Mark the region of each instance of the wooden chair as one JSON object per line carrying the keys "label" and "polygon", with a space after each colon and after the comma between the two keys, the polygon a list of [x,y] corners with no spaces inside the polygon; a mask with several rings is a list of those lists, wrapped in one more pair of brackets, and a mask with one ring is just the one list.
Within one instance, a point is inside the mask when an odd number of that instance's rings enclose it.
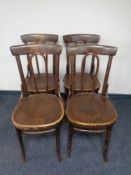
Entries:
{"label": "wooden chair", "polygon": [[[58,160],[61,160],[60,149],[60,128],[64,113],[63,105],[58,95],[59,87],[59,57],[62,49],[61,46],[57,45],[53,45],[53,46],[45,44],[36,44],[32,45],[24,45],[14,46],[10,47],[10,48],[12,55],[16,57],[16,59],[20,76],[25,96],[20,99],[13,113],[12,118],[12,122],[16,130],[21,150],[23,160],[25,160],[25,154],[23,142],[22,137],[22,133],[33,134],[37,134],[55,131],[56,139],[56,148]],[[43,63],[45,63],[46,89],[47,93],[48,92],[49,84],[50,78],[49,80],[48,69],[48,56],[49,54],[54,55],[56,60],[55,63],[55,72],[54,76],[55,82],[55,94],[40,93],[40,91],[38,88],[36,78],[32,64],[32,58],[36,55],[40,55],[43,59]],[[22,59],[27,59],[22,56],[24,55],[28,55],[28,62],[29,68],[31,72],[32,77],[32,81],[35,92],[35,94],[31,95],[29,95],[27,83],[27,80],[24,73],[24,67],[23,69]]]}
{"label": "wooden chair", "polygon": [[[36,33],[38,34],[27,34],[21,35],[21,40],[22,40],[24,44],[33,44],[42,43],[49,44],[53,45],[51,44],[56,44],[58,40],[58,35],[50,34],[40,34]],[[41,90],[41,92],[45,92],[46,90],[45,86],[46,82],[45,83],[46,76],[42,71],[41,73],[40,67],[40,63],[37,55],[35,55],[35,60],[34,64],[36,65],[37,72],[35,74],[38,87],[39,90]],[[55,84],[53,83],[54,81],[55,65],[55,59],[53,59],[53,73],[50,73],[48,77],[49,79],[49,84],[48,91],[54,93],[55,93]],[[26,67],[28,68],[26,81],[28,82],[27,84],[28,90],[30,93],[31,94],[35,93],[35,89],[32,85],[32,80],[31,71],[29,70],[29,66]],[[25,95],[23,90],[23,86],[22,89],[23,95]],[[45,82],[44,84],[42,83]]]}
{"label": "wooden chair", "polygon": [[[100,38],[100,36],[99,35],[91,34],[73,34],[69,35],[64,35],[63,38],[65,43],[66,49],[66,56],[67,60],[66,73],[64,80],[64,86],[65,92],[68,96],[71,86],[71,75],[70,68],[69,57],[67,53],[67,47],[72,46],[83,45],[96,44],[99,42]],[[92,57],[91,67],[90,68],[90,72],[86,74],[85,75],[85,85],[84,90],[87,91],[91,92],[93,89],[92,85],[93,77],[92,75],[95,67],[94,61],[94,57]],[[79,70],[77,73],[76,68],[76,59],[74,63],[75,71],[75,77],[76,83],[74,89],[76,93],[79,92],[80,92],[80,74]],[[95,88],[95,90],[97,93],[100,87],[100,83],[98,79]]]}
{"label": "wooden chair", "polygon": [[[69,158],[71,153],[72,139],[73,133],[74,131],[87,132],[105,132],[106,134],[104,148],[103,152],[104,160],[107,161],[108,157],[107,155],[109,142],[111,136],[112,128],[117,118],[117,113],[115,109],[107,95],[108,85],[108,79],[112,61],[113,56],[115,56],[117,49],[116,47],[97,45],[88,46],[81,46],[67,47],[67,52],[69,56],[69,59],[71,63],[71,97],[68,101],[66,111],[66,115],[69,123],[68,138],[68,142],[67,153]],[[86,60],[91,56],[93,56],[97,63],[96,69],[94,73],[94,77],[93,86],[94,92],[90,93],[88,92],[84,93],[85,75],[85,70]],[[102,93],[100,94],[95,93],[95,90],[99,68],[100,56],[104,56],[108,58],[107,68],[106,70],[104,79],[103,84]],[[81,68],[81,93],[74,94],[75,80],[74,61],[75,63],[74,54],[75,56],[80,55],[84,55],[83,58]],[[103,59],[105,58],[100,58]]]}

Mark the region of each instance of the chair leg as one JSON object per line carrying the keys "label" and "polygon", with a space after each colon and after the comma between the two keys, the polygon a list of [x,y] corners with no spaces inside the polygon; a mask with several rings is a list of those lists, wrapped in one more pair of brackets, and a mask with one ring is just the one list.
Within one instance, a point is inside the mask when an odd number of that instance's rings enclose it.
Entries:
{"label": "chair leg", "polygon": [[58,161],[61,161],[61,157],[60,146],[60,126],[58,126],[55,131],[56,141],[56,150]]}
{"label": "chair leg", "polygon": [[69,92],[69,88],[68,90],[65,86],[64,89],[64,91],[68,98]]}
{"label": "chair leg", "polygon": [[106,131],[106,136],[105,140],[104,149],[103,153],[104,161],[108,161],[108,152],[109,144],[111,136],[112,130],[112,126],[110,127],[108,127]]}
{"label": "chair leg", "polygon": [[68,129],[68,140],[67,151],[67,155],[69,159],[71,155],[72,143],[73,130],[73,126],[69,124]]}
{"label": "chair leg", "polygon": [[63,106],[65,106],[64,102],[60,93],[59,91],[58,95],[59,99],[60,99]]}
{"label": "chair leg", "polygon": [[20,147],[21,152],[22,160],[25,161],[25,154],[23,141],[21,131],[20,129],[16,129],[17,136]]}
{"label": "chair leg", "polygon": [[95,90],[95,94],[96,92],[98,95],[99,89],[99,88]]}

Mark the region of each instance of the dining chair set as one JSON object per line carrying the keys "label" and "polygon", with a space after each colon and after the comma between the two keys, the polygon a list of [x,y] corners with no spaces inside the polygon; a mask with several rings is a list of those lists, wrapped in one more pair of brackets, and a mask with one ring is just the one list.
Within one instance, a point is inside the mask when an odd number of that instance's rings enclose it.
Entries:
{"label": "dining chair set", "polygon": [[[15,56],[21,81],[21,97],[16,106],[11,119],[16,131],[21,151],[22,159],[25,160],[25,153],[22,134],[45,134],[54,131],[56,140],[56,151],[58,160],[61,161],[60,140],[60,131],[64,118],[68,125],[67,155],[70,159],[71,153],[73,134],[76,132],[105,133],[105,140],[103,148],[103,157],[106,162],[108,159],[108,148],[113,126],[116,122],[117,118],[117,111],[108,97],[108,80],[113,57],[116,55],[117,49],[116,47],[103,45],[99,45],[100,36],[93,34],[80,34],[64,35],[63,40],[65,44],[66,52],[66,72],[64,78],[64,91],[67,96],[67,100],[62,99],[60,91],[61,84],[60,83],[60,78],[61,73],[59,70],[60,60],[64,59],[61,57],[62,46],[58,44],[58,35],[48,34],[27,34],[25,35],[21,35],[22,45],[11,46],[10,49],[13,56]],[[107,59],[106,69],[103,82],[100,82],[99,77],[99,68],[102,63],[101,63],[103,59]],[[52,60],[52,65],[50,66],[50,60]],[[100,89],[102,89],[100,93]]]}

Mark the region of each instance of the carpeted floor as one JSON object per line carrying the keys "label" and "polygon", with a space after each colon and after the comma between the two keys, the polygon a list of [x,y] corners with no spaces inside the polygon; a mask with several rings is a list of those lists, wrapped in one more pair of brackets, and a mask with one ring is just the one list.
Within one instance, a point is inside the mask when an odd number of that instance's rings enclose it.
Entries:
{"label": "carpeted floor", "polygon": [[55,145],[55,139],[54,134],[43,135],[37,136],[24,136],[24,140],[26,152],[26,161],[27,162],[23,163],[20,158],[20,153],[19,146],[17,140],[15,131],[12,125],[10,120],[12,112],[17,101],[19,96],[18,94],[0,94],[0,175],[72,175],[131,175],[131,97],[125,96],[112,96],[111,98],[115,105],[119,114],[119,119],[117,123],[114,127],[110,146],[109,155],[109,161],[106,163],[104,163],[102,155],[103,138],[102,135],[80,134],[75,134],[73,140],[73,148],[71,160],[66,158],[67,132],[67,126],[66,122],[63,123],[61,135],[61,139],[62,147],[61,145],[62,155],[63,161],[59,163],[56,158]]}

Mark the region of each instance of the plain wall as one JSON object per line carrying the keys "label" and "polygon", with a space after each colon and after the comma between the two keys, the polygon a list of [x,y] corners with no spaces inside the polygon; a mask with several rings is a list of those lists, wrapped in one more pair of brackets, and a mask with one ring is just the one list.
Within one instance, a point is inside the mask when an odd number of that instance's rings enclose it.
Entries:
{"label": "plain wall", "polygon": [[[0,0],[0,90],[20,90],[20,81],[16,64],[15,59],[11,54],[9,49],[10,45],[21,44],[20,35],[28,33],[44,33],[59,34],[59,43],[63,45],[62,36],[63,34],[82,33],[97,34],[101,35],[100,43],[114,46],[118,47],[118,51],[116,56],[114,58],[111,70],[109,81],[109,93],[127,94],[131,94],[131,56],[130,52],[131,48],[131,0],[63,0],[10,0]],[[61,83],[62,81],[65,71],[65,66],[66,62],[65,57],[65,49],[63,46],[63,51],[61,57],[60,71],[61,75]]]}

